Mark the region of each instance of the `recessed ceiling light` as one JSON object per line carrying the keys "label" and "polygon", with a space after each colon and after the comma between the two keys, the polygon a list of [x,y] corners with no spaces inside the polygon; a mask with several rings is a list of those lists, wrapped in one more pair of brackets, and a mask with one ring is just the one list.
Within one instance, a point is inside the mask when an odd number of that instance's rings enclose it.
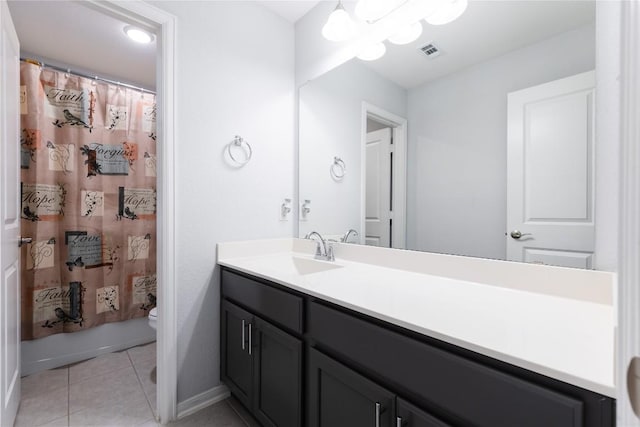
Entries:
{"label": "recessed ceiling light", "polygon": [[136,27],[130,26],[126,26],[124,29],[124,33],[131,39],[139,43],[147,44],[152,42],[154,38],[153,34],[149,33],[149,32]]}

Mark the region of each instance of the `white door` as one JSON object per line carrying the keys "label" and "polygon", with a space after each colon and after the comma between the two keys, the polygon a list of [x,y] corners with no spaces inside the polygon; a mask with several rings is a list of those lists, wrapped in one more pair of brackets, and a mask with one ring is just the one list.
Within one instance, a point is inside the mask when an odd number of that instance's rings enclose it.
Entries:
{"label": "white door", "polygon": [[19,44],[6,1],[2,1],[0,7],[0,45],[2,67],[0,81],[0,143],[1,161],[0,186],[1,190],[0,201],[0,218],[1,236],[0,257],[1,265],[0,288],[0,426],[13,426],[20,399],[20,271],[18,242],[20,226],[19,203],[19,68]]}
{"label": "white door", "polygon": [[391,175],[392,147],[391,143],[392,129],[387,128],[367,133],[366,152],[366,161],[365,236],[365,244],[375,246],[390,247],[391,237]]}
{"label": "white door", "polygon": [[594,241],[594,101],[595,76],[593,71],[580,74],[508,94],[507,203],[507,259],[511,260],[581,268],[593,269]]}

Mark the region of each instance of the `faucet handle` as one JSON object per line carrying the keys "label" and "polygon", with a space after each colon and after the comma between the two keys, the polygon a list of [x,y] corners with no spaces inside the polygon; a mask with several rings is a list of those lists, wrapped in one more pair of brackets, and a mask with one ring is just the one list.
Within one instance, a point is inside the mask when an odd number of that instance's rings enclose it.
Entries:
{"label": "faucet handle", "polygon": [[320,241],[316,241],[316,249],[315,256],[316,258],[320,258],[324,255],[322,255],[321,243]]}
{"label": "faucet handle", "polygon": [[335,261],[334,251],[334,247],[333,242],[327,242],[327,247],[326,252],[327,250],[326,259],[328,261]]}

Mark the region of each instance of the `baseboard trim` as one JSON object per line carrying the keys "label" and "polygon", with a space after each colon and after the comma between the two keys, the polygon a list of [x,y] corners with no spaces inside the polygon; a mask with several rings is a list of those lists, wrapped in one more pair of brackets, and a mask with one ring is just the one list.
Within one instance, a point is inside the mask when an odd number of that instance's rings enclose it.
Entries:
{"label": "baseboard trim", "polygon": [[178,403],[177,408],[177,420],[188,416],[202,409],[230,397],[230,392],[227,386],[221,384],[218,386],[201,393],[183,401]]}

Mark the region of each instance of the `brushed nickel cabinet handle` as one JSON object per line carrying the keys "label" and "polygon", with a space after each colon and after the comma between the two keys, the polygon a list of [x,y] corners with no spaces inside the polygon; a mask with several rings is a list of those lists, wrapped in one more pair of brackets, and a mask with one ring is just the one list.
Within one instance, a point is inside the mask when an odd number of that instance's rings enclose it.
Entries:
{"label": "brushed nickel cabinet handle", "polygon": [[375,405],[375,427],[380,427],[380,420],[381,406],[379,402],[376,402]]}
{"label": "brushed nickel cabinet handle", "polygon": [[246,320],[242,319],[242,350],[245,350],[245,321]]}
{"label": "brushed nickel cabinet handle", "polygon": [[252,325],[250,322],[248,326],[249,328],[249,335],[248,352],[250,356],[252,353]]}

